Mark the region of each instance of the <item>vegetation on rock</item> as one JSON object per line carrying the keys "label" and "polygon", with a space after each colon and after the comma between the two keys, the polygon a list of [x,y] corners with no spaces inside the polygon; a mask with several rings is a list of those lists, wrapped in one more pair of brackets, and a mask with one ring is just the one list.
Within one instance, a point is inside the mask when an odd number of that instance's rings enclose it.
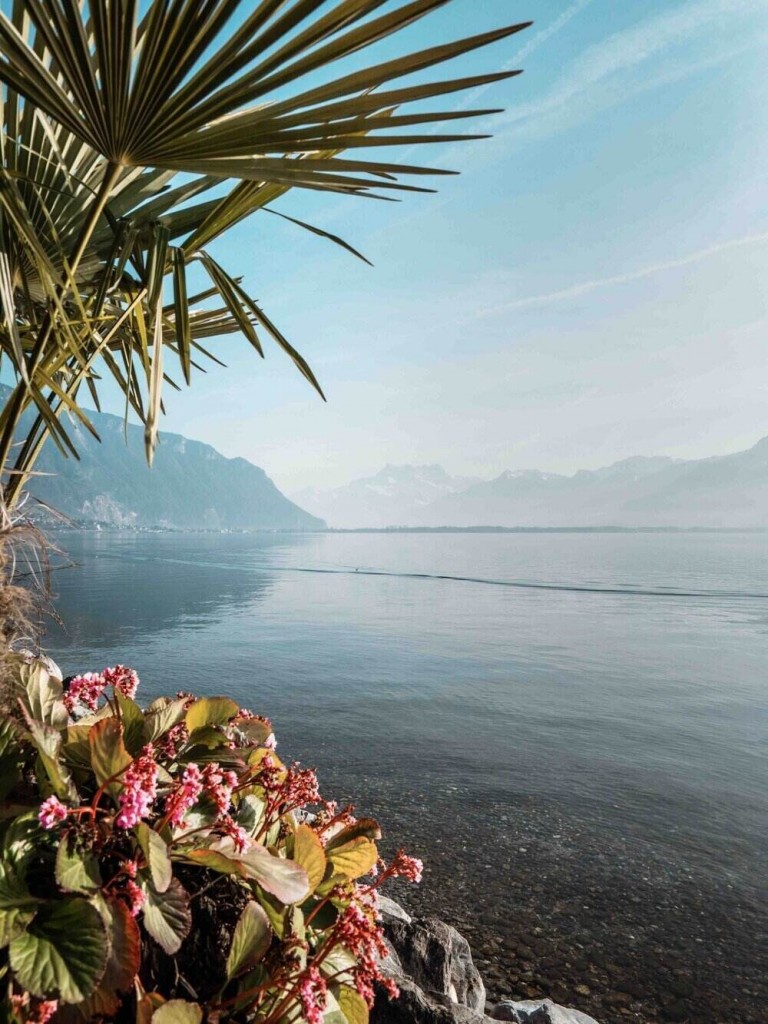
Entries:
{"label": "vegetation on rock", "polygon": [[386,866],[378,856],[379,826],[321,799],[314,772],[279,760],[270,723],[223,697],[160,697],[143,710],[136,701],[137,674],[121,665],[72,678],[66,684],[38,660],[19,655],[14,688],[19,712],[0,718],[0,1018],[21,1024],[111,1019],[168,1024],[254,1020],[266,1024],[303,1019],[312,1024],[363,1024],[380,979],[379,959],[385,950],[376,911],[378,889],[391,876],[420,879],[421,864],[401,851]]}

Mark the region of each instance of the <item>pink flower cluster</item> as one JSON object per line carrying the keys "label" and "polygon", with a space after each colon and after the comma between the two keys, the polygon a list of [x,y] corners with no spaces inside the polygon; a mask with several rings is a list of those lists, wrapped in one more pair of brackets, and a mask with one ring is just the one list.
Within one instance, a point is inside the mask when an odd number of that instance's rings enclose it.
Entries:
{"label": "pink flower cluster", "polygon": [[322,1024],[323,1014],[327,999],[327,988],[325,980],[320,973],[317,967],[311,965],[305,973],[299,989],[299,994],[302,1010],[302,1016],[308,1024]]}
{"label": "pink flower cluster", "polygon": [[107,683],[103,674],[88,672],[71,679],[63,700],[68,712],[73,715],[78,705],[82,705],[93,712],[97,709],[98,702]]}
{"label": "pink flower cluster", "polygon": [[420,859],[408,856],[403,849],[399,849],[396,853],[387,871],[388,877],[402,877],[414,883],[419,883],[422,879],[423,863]]}
{"label": "pink flower cluster", "polygon": [[148,744],[142,750],[140,756],[135,759],[125,772],[123,778],[123,789],[119,795],[120,811],[115,820],[116,826],[126,829],[131,828],[148,815],[157,794],[158,767],[154,759],[154,749],[152,744]]}
{"label": "pink flower cluster", "polygon": [[180,785],[169,797],[166,804],[166,815],[169,822],[173,827],[178,827],[189,809],[197,802],[203,790],[203,774],[197,764],[189,763],[185,768]]}
{"label": "pink flower cluster", "polygon": [[223,771],[217,762],[212,762],[203,767],[203,789],[216,805],[220,815],[226,814],[231,803],[232,793],[237,784],[237,775],[232,771]]}
{"label": "pink flower cluster", "polygon": [[145,902],[146,898],[144,893],[134,880],[128,879],[125,884],[125,894],[128,899],[128,908],[132,917],[137,917]]}
{"label": "pink flower cluster", "polygon": [[38,813],[38,819],[43,828],[47,830],[51,830],[59,823],[67,818],[69,811],[67,807],[55,796],[51,796],[43,802]]}
{"label": "pink flower cluster", "polygon": [[118,664],[113,667],[105,669],[102,674],[105,684],[113,686],[115,690],[119,692],[127,698],[132,699],[135,697],[137,689],[139,685],[139,678],[135,670],[128,668],[124,665]]}
{"label": "pink flower cluster", "polygon": [[379,961],[388,955],[388,950],[373,913],[365,913],[359,904],[353,902],[346,909],[335,926],[334,938],[348,949],[357,960],[357,965],[353,970],[356,989],[371,1008],[375,997],[375,983],[379,982],[386,988],[391,998],[396,998],[399,993],[394,982],[382,975],[379,968]]}
{"label": "pink flower cluster", "polygon": [[15,1015],[24,1017],[28,1024],[46,1024],[58,1009],[58,1000],[43,1000],[30,996],[29,992],[11,995],[11,1004]]}
{"label": "pink flower cluster", "polygon": [[77,676],[70,680],[68,688],[63,698],[66,707],[70,715],[74,715],[78,705],[93,712],[97,710],[98,702],[107,686],[112,686],[114,690],[131,699],[135,696],[139,683],[139,677],[134,670],[119,664],[98,673],[88,672]]}
{"label": "pink flower cluster", "polygon": [[189,734],[185,722],[180,722],[165,733],[157,742],[157,748],[159,753],[164,757],[171,760],[175,759],[181,747],[185,744]]}

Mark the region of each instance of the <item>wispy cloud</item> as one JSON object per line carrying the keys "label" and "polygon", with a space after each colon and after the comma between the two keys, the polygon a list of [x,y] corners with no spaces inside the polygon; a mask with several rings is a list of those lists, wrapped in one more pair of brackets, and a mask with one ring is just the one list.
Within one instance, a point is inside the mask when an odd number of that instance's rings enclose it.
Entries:
{"label": "wispy cloud", "polygon": [[557,130],[563,123],[573,124],[586,118],[598,110],[622,101],[638,92],[696,71],[765,41],[765,34],[757,31],[761,23],[755,17],[766,14],[765,0],[690,0],[680,5],[668,5],[661,13],[646,17],[630,27],[612,34],[580,52],[549,91],[536,100],[512,108],[501,121],[507,132],[524,132],[541,135]]}
{"label": "wispy cloud", "polygon": [[715,255],[731,250],[768,242],[768,232],[736,238],[701,249],[676,259],[659,262],[622,274],[582,282],[564,289],[522,298],[506,303],[484,308],[476,313],[473,319],[480,319],[500,312],[545,306],[578,297],[600,289],[634,282],[667,271],[701,262]]}

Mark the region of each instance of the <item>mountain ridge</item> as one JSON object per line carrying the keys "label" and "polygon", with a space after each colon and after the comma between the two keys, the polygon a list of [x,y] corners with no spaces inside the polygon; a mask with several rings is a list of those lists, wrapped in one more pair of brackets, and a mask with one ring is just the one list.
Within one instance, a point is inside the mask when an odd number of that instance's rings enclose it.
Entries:
{"label": "mountain ridge", "polygon": [[[87,412],[100,437],[100,443],[77,421],[68,425],[81,459],[64,458],[52,443],[43,448],[28,489],[33,496],[71,519],[115,527],[231,530],[324,530],[326,524],[288,499],[261,468],[241,457],[227,458],[210,445],[178,434],[162,432],[151,470],[145,462],[143,428],[129,423],[126,438],[124,420],[110,413]],[[7,400],[10,389],[0,384],[0,399]],[[22,422],[22,433],[28,422],[26,418]]]}
{"label": "mountain ridge", "polygon": [[593,470],[580,469],[569,475],[536,470],[506,470],[491,480],[451,477],[441,466],[432,466],[433,473],[451,483],[431,500],[414,503],[410,495],[398,505],[397,494],[391,489],[385,504],[377,504],[375,490],[369,485],[394,468],[404,480],[410,468],[420,475],[424,467],[388,466],[374,475],[328,491],[304,492],[307,508],[326,519],[332,528],[427,527],[599,527],[603,526],[652,527],[758,528],[768,525],[768,436],[744,451],[694,460],[675,459],[667,456],[632,456]]}

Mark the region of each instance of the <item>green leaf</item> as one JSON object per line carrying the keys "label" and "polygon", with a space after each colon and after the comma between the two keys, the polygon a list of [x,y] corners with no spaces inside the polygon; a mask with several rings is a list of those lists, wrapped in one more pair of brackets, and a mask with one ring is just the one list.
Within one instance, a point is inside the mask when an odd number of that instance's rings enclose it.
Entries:
{"label": "green leaf", "polygon": [[378,857],[378,851],[375,843],[364,837],[358,837],[343,845],[327,852],[328,858],[333,867],[335,873],[343,875],[346,880],[354,880],[368,873],[376,864]]}
{"label": "green leaf", "polygon": [[186,714],[186,725],[191,735],[197,729],[210,725],[224,725],[237,715],[239,708],[236,702],[226,697],[212,697],[210,698],[201,698],[189,707]]}
{"label": "green leaf", "polygon": [[309,883],[306,871],[297,863],[273,855],[264,847],[254,843],[243,851],[237,851],[234,840],[229,837],[225,837],[211,844],[210,849],[223,855],[237,864],[239,872],[242,876],[257,882],[267,891],[286,904],[301,902],[309,895]]}
{"label": "green leaf", "polygon": [[144,743],[153,742],[159,738],[185,718],[187,703],[183,698],[164,702],[156,701],[148,708],[144,718]]}
{"label": "green leaf", "polygon": [[146,898],[143,908],[143,923],[147,931],[169,955],[175,954],[190,931],[192,920],[188,894],[179,881],[174,877],[165,893],[159,893],[148,880],[142,880],[141,886]]}
{"label": "green leaf", "polygon": [[153,1024],[201,1024],[202,1018],[202,1010],[199,1004],[179,999],[172,999],[160,1006],[153,1014],[151,1020]]}
{"label": "green leaf", "polygon": [[345,985],[341,985],[337,991],[336,996],[341,1010],[349,1024],[368,1024],[369,1020],[369,1010],[366,1002],[359,994],[356,990]]}
{"label": "green leaf", "polygon": [[98,889],[101,885],[102,881],[97,860],[89,850],[81,851],[77,849],[74,835],[70,834],[61,839],[57,852],[55,870],[56,881],[61,888],[70,892],[85,893]]}
{"label": "green leaf", "polygon": [[236,926],[226,964],[227,976],[230,979],[257,964],[269,949],[273,934],[269,919],[264,909],[254,901],[249,901],[245,907]]}
{"label": "green leaf", "polygon": [[97,987],[78,1008],[81,1017],[88,1021],[97,1018],[110,1017],[117,1013],[120,1005],[118,993],[127,992],[132,986],[141,965],[141,937],[138,925],[122,900],[105,900],[99,896],[97,903],[109,937],[109,956],[105,971]]}
{"label": "green leaf", "polygon": [[120,716],[123,727],[123,743],[131,756],[136,757],[145,744],[144,737],[144,715],[140,707],[132,700],[124,695],[120,691],[116,691],[115,696],[120,712]]}
{"label": "green leaf", "polygon": [[77,1003],[87,997],[96,987],[105,970],[108,953],[108,938],[101,916],[94,906],[84,899],[76,898],[43,904],[23,934],[18,936],[10,943],[9,954],[11,968],[19,984],[36,996],[43,998],[59,997],[65,1003]]}
{"label": "green leaf", "polygon": [[172,880],[173,872],[171,861],[166,843],[159,833],[144,823],[140,823],[136,830],[137,839],[149,869],[153,885],[159,894],[166,892]]}
{"label": "green leaf", "polygon": [[330,851],[344,845],[354,838],[365,837],[371,840],[377,840],[381,838],[381,832],[379,824],[376,820],[367,818],[361,818],[332,836],[328,841],[327,848]]}
{"label": "green leaf", "polygon": [[30,719],[28,724],[31,737],[38,752],[41,763],[56,795],[62,799],[73,801],[78,797],[69,773],[61,758],[62,744],[62,733],[54,728]]}
{"label": "green leaf", "polygon": [[20,678],[25,687],[24,703],[31,717],[41,723],[60,729],[65,726],[69,718],[66,708],[63,702],[63,689],[61,680],[51,676],[41,662],[36,661],[31,664],[22,666],[20,670]]}
{"label": "green leaf", "polygon": [[0,947],[5,947],[15,938],[22,933],[33,918],[41,901],[30,894],[19,872],[10,863],[0,863]]}
{"label": "green leaf", "polygon": [[304,868],[307,874],[311,894],[324,879],[327,866],[326,854],[319,836],[306,824],[300,824],[294,835],[293,860]]}
{"label": "green leaf", "polygon": [[133,760],[123,743],[123,730],[120,722],[114,716],[103,719],[92,726],[89,732],[89,741],[91,749],[91,763],[97,783],[101,787],[109,780],[114,780],[105,787],[115,797],[122,787],[120,777]]}

